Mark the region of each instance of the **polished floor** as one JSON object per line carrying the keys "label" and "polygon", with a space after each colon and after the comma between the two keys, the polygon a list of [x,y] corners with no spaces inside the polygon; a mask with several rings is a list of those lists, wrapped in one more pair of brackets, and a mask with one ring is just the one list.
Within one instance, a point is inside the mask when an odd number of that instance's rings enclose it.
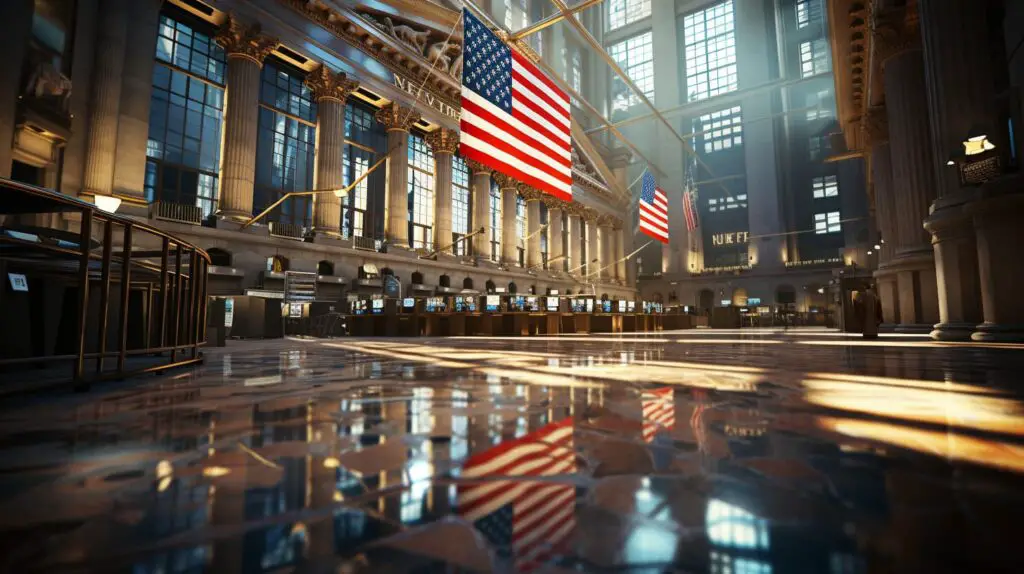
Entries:
{"label": "polished floor", "polygon": [[892,334],[871,342],[825,330],[743,331],[702,330],[640,335],[510,338],[232,341],[193,371],[114,384],[78,396],[53,392],[6,398],[0,405],[0,571],[167,573],[613,572],[754,574],[787,573],[1020,572],[1024,529],[1024,346],[954,345]]}

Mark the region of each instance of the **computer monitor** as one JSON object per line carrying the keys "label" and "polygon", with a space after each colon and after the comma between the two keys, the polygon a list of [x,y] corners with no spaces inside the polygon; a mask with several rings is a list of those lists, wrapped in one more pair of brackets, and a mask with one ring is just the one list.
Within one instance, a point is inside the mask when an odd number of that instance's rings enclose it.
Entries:
{"label": "computer monitor", "polygon": [[445,301],[443,297],[427,297],[425,306],[427,312],[431,313],[438,312],[444,312],[446,309],[446,305]]}
{"label": "computer monitor", "polygon": [[635,301],[629,300],[631,301],[627,301],[627,312],[631,312],[629,313],[635,312],[636,305]]}
{"label": "computer monitor", "polygon": [[415,306],[415,302],[414,298],[409,297],[403,299],[402,307],[407,310],[412,310]]}
{"label": "computer monitor", "polygon": [[594,299],[590,298],[586,298],[588,299],[585,299],[585,312],[589,313],[593,313],[594,311]]}
{"label": "computer monitor", "polygon": [[455,299],[456,312],[475,312],[476,308],[474,297],[470,296],[457,296]]}
{"label": "computer monitor", "polygon": [[559,301],[558,297],[552,297],[550,296],[546,298],[546,307],[547,311],[552,312],[557,312],[559,309]]}
{"label": "computer monitor", "polygon": [[617,306],[617,308],[618,312],[622,313],[626,312],[627,308],[627,301],[625,300],[619,300]]}
{"label": "computer monitor", "polygon": [[525,310],[535,312],[540,310],[538,299],[536,296],[526,296],[525,299],[524,306]]}
{"label": "computer monitor", "polygon": [[605,313],[611,313],[612,311],[612,301],[608,300],[606,300],[602,302],[602,312]]}
{"label": "computer monitor", "polygon": [[500,308],[500,296],[496,295],[487,295],[485,301],[486,311],[493,312],[497,312]]}
{"label": "computer monitor", "polygon": [[357,315],[362,315],[366,313],[366,300],[357,300],[352,302],[351,306],[352,314]]}
{"label": "computer monitor", "polygon": [[383,314],[384,310],[384,299],[373,299],[371,302],[371,314]]}

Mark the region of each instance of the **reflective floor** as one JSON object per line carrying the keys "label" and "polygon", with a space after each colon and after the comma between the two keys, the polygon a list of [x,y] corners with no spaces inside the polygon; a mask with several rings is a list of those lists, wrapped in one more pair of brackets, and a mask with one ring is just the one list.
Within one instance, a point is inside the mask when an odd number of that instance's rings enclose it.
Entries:
{"label": "reflective floor", "polygon": [[103,387],[82,395],[55,394],[5,399],[0,407],[0,572],[238,573],[243,572],[711,572],[725,574],[915,572],[1019,572],[1024,514],[1024,386],[1024,346],[939,344],[908,336],[886,336],[871,342],[826,331],[705,331],[587,337],[233,341],[224,349],[210,349],[204,367]]}

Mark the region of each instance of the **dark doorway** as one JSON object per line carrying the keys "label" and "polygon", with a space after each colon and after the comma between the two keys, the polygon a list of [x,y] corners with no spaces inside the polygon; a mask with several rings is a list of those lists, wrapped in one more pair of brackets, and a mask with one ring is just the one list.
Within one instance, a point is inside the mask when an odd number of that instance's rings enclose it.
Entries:
{"label": "dark doorway", "polygon": [[44,180],[45,174],[44,169],[15,160],[12,162],[11,179],[28,184],[44,187]]}

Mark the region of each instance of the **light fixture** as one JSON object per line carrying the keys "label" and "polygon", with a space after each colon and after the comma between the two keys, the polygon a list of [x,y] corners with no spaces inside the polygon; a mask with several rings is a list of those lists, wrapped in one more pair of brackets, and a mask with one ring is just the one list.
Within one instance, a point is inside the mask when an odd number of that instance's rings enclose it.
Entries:
{"label": "light fixture", "polygon": [[879,250],[881,249],[881,245],[879,244],[875,244],[874,247],[875,250]]}
{"label": "light fixture", "polygon": [[867,255],[873,255],[874,252],[872,250],[868,250],[870,251],[867,251]]}
{"label": "light fixture", "polygon": [[995,145],[988,140],[987,130],[975,127],[968,132],[966,140],[962,142],[964,149],[964,155],[969,156],[978,155],[991,150],[995,149]]}
{"label": "light fixture", "polygon": [[884,238],[883,238],[878,241],[882,244],[885,244],[885,242]]}
{"label": "light fixture", "polygon": [[98,194],[94,196],[94,203],[99,210],[112,214],[116,212],[123,200],[114,196]]}

